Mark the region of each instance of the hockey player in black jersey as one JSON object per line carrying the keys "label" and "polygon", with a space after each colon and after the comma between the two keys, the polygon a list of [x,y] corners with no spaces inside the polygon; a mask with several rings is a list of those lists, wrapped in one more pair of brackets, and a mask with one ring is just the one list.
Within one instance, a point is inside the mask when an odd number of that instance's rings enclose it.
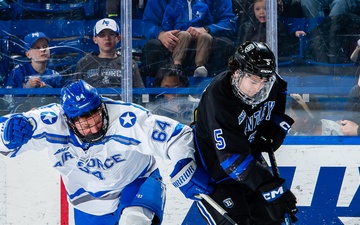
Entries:
{"label": "hockey player in black jersey", "polygon": [[[217,75],[203,93],[197,112],[197,121],[195,127],[196,144],[198,155],[198,161],[209,173],[213,180],[214,193],[208,195],[225,209],[229,215],[237,224],[246,225],[255,225],[266,224],[277,225],[283,223],[285,213],[290,214],[292,221],[296,223],[296,198],[286,184],[285,180],[274,176],[262,156],[262,152],[274,151],[280,147],[293,122],[291,118],[285,114],[287,83],[276,73],[275,58],[273,53],[265,43],[251,42],[245,42],[239,47],[234,55],[229,58],[228,64],[229,70]],[[221,225],[232,224],[204,200],[196,202],[199,210],[207,223]]]}

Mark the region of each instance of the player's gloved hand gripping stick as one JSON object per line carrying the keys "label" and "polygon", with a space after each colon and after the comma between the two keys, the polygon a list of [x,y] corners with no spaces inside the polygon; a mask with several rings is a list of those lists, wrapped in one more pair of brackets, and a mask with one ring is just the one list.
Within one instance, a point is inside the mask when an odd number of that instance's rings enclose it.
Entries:
{"label": "player's gloved hand gripping stick", "polygon": [[[262,187],[261,187],[260,191],[262,191],[264,198],[269,202],[270,206],[270,216],[273,216],[275,218],[283,215],[285,224],[290,225],[294,224],[297,220],[296,214],[298,210],[297,211],[296,204],[296,198],[292,192],[288,188],[286,184],[284,179],[280,178],[280,176],[275,157],[274,152],[271,148],[268,152],[271,165],[274,177],[278,179],[277,180]],[[276,193],[279,196],[273,198],[272,194]],[[281,213],[282,215],[278,214]]]}
{"label": "player's gloved hand gripping stick", "polygon": [[205,194],[200,194],[199,193],[198,198],[202,198],[208,203],[219,213],[233,225],[240,225],[234,221],[228,214],[226,210],[225,210],[215,201],[209,196]]}
{"label": "player's gloved hand gripping stick", "polygon": [[206,194],[210,194],[214,189],[209,185],[210,181],[210,177],[202,168],[197,166],[194,160],[189,158],[180,160],[175,166],[175,168],[170,175],[172,184],[180,189],[187,198],[194,200],[198,200],[203,199],[206,201],[232,224],[237,225],[237,223],[228,216],[227,212],[210,197]]}
{"label": "player's gloved hand gripping stick", "polygon": [[34,132],[34,128],[29,119],[24,116],[20,114],[17,114],[12,116],[7,120],[2,129],[3,133],[3,141],[6,147],[10,149],[15,149],[22,146],[22,145],[26,143],[31,139]]}
{"label": "player's gloved hand gripping stick", "polygon": [[270,151],[271,148],[273,150],[271,151],[276,151],[282,144],[286,136],[290,130],[291,126],[294,122],[294,120],[290,117],[285,114],[273,114],[270,120],[268,121],[263,121],[263,126],[265,126],[262,133],[258,133],[257,136],[256,141],[251,145],[256,145],[253,147],[256,152],[266,152]]}
{"label": "player's gloved hand gripping stick", "polygon": [[186,198],[189,198],[193,200],[200,200],[197,197],[198,194],[208,194],[212,193],[213,189],[210,185],[210,176],[200,167],[196,165],[195,161],[190,158],[186,158],[178,161],[173,171],[170,175],[172,184],[176,187],[180,189],[180,191],[184,194]]}

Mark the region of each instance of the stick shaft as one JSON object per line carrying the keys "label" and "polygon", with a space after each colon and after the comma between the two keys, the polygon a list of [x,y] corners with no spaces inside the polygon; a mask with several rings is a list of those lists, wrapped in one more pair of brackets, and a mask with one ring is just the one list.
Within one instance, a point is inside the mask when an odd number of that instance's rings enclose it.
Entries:
{"label": "stick shaft", "polygon": [[218,212],[233,225],[238,225],[228,214],[226,210],[225,210],[216,202],[209,196],[205,194],[199,194],[199,196],[205,200],[207,202]]}
{"label": "stick shaft", "polygon": [[[274,177],[279,178],[280,178],[280,174],[278,168],[275,156],[273,149],[270,149],[268,153],[270,162]],[[284,219],[286,225],[291,225],[293,224],[290,216],[288,212],[285,212]]]}

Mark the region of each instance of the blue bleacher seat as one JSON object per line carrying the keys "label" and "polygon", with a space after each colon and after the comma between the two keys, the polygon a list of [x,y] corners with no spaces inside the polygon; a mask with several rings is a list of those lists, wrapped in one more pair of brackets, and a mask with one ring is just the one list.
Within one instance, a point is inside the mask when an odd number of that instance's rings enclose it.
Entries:
{"label": "blue bleacher seat", "polygon": [[93,35],[93,29],[95,25],[98,20],[97,19],[95,20],[87,20],[85,21],[84,32],[83,47],[84,52],[89,53],[95,53],[95,54],[99,53],[98,45],[95,44],[92,39]]}
{"label": "blue bleacher seat", "polygon": [[0,88],[3,84],[3,82],[7,75],[10,69],[9,66],[9,56],[7,53],[7,47],[9,43],[9,38],[12,32],[12,21],[10,20],[4,21],[6,20],[0,20]]}
{"label": "blue bleacher seat", "polygon": [[0,20],[12,20],[13,18],[13,9],[10,4],[9,4],[4,0],[0,0]]}
{"label": "blue bleacher seat", "polygon": [[[307,18],[301,17],[302,18],[286,17],[279,17],[278,20],[282,23],[283,23],[289,35],[295,35],[296,30],[297,31],[303,31],[307,33],[308,34],[326,18],[324,17],[311,18]],[[298,43],[295,43],[298,50],[297,54],[293,55],[291,59],[280,62],[279,61],[279,66],[286,66],[291,65],[304,59],[304,52],[309,43],[309,35],[305,35],[307,36],[300,36],[299,39]]]}
{"label": "blue bleacher seat", "polygon": [[[292,56],[290,60],[289,59],[278,62],[279,67],[286,67],[300,65],[306,67],[310,72],[318,74],[351,75],[355,73],[356,68],[355,63],[351,62],[345,63],[339,63],[322,61],[311,59],[308,54],[305,54],[309,47],[311,42],[313,42],[315,38],[324,38],[324,36],[320,37],[313,37],[311,34],[312,31],[324,21],[327,17],[309,18],[295,18],[279,17],[279,20],[284,23],[285,26],[290,34],[294,34],[294,32],[300,30],[305,31],[307,35],[299,37],[298,48],[299,49],[297,54]],[[334,41],[341,40],[348,40],[351,36],[346,34],[344,35],[339,34]],[[349,44],[348,49],[353,49],[353,46],[357,39],[357,35],[353,35],[351,38],[355,41],[345,41]],[[324,52],[318,53],[326,55],[329,53]],[[327,43],[329,46],[334,43]],[[338,51],[341,52],[340,46]]]}
{"label": "blue bleacher seat", "polygon": [[15,14],[15,18],[22,19],[39,19],[60,18],[77,19],[92,18],[98,9],[98,0],[18,0],[11,4],[14,9]]}
{"label": "blue bleacher seat", "polygon": [[51,50],[53,54],[66,54],[70,52],[81,52],[82,48],[81,46],[82,40],[84,36],[84,28],[85,20],[64,20],[60,19],[58,20],[30,19],[27,20],[17,20],[13,22],[12,36],[14,43],[10,47],[9,51],[12,53],[23,54],[23,49],[22,40],[27,34],[39,31],[43,32],[51,39],[50,44],[52,48]]}
{"label": "blue bleacher seat", "polygon": [[132,22],[132,28],[133,44],[133,48],[142,48],[145,44],[147,40],[145,36],[143,35],[142,24],[142,20],[138,19],[133,19]]}

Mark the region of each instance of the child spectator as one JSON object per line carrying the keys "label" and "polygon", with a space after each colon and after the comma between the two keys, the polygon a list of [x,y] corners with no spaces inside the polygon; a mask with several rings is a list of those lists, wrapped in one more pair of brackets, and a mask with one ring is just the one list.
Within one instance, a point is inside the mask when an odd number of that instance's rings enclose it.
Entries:
{"label": "child spectator", "polygon": [[44,33],[40,32],[36,32],[27,35],[24,39],[24,44],[25,54],[27,58],[32,61],[25,63],[16,65],[10,73],[6,84],[7,88],[37,88],[48,87],[59,88],[63,87],[62,78],[59,73],[47,67],[47,63],[50,57],[49,39]]}
{"label": "child spectator", "polygon": [[[50,57],[49,40],[45,33],[40,32],[35,32],[27,35],[24,39],[24,49],[26,57],[31,61],[16,65],[9,75],[6,84],[6,88],[61,88],[64,84],[64,80],[61,75],[57,72],[47,67],[47,63]],[[17,97],[7,96],[12,108],[18,105],[27,99],[22,96]],[[31,107],[35,107],[37,104],[33,101]],[[39,105],[43,105],[45,103],[40,101]]]}
{"label": "child spectator", "polygon": [[[189,85],[188,77],[184,76],[182,71],[177,69],[178,68],[173,68],[170,66],[166,67],[163,67],[159,69],[155,78],[153,85],[153,87],[172,88],[179,88],[188,87]],[[174,98],[180,96],[177,94],[169,94],[164,93],[160,94],[163,95],[165,99],[170,100]],[[159,95],[156,96],[159,97]]]}
{"label": "child spectator", "polygon": [[[116,50],[118,42],[121,40],[119,27],[115,20],[106,18],[97,21],[93,29],[93,42],[99,46],[99,54],[88,54],[81,59],[77,64],[76,68],[75,79],[82,79],[94,87],[121,87],[122,74],[121,73],[121,57]],[[143,88],[144,84],[137,65],[135,61],[133,61],[133,87]]]}
{"label": "child spectator", "polygon": [[[266,42],[266,0],[254,0],[253,9],[255,20],[251,20],[240,25],[239,32],[237,36],[237,42],[236,40],[237,46],[246,41]],[[278,33],[278,52],[279,56],[287,56],[291,55],[288,47],[292,45],[290,44],[296,42],[292,39],[296,36],[298,37],[301,35],[306,35],[306,33],[302,31],[296,31],[294,36],[289,36],[283,23],[279,22],[277,23]]]}
{"label": "child spectator", "polygon": [[[159,94],[155,95],[152,100],[147,106],[151,112],[155,114],[167,116],[171,118],[176,119],[180,121],[185,124],[190,124],[193,119],[193,112],[198,102],[193,98],[189,95],[185,95],[173,93],[166,93],[166,90],[165,90]],[[187,76],[185,76],[181,70],[179,70],[172,65],[161,67],[158,71],[153,84],[153,87],[160,88],[184,88],[189,87],[189,81]]]}

